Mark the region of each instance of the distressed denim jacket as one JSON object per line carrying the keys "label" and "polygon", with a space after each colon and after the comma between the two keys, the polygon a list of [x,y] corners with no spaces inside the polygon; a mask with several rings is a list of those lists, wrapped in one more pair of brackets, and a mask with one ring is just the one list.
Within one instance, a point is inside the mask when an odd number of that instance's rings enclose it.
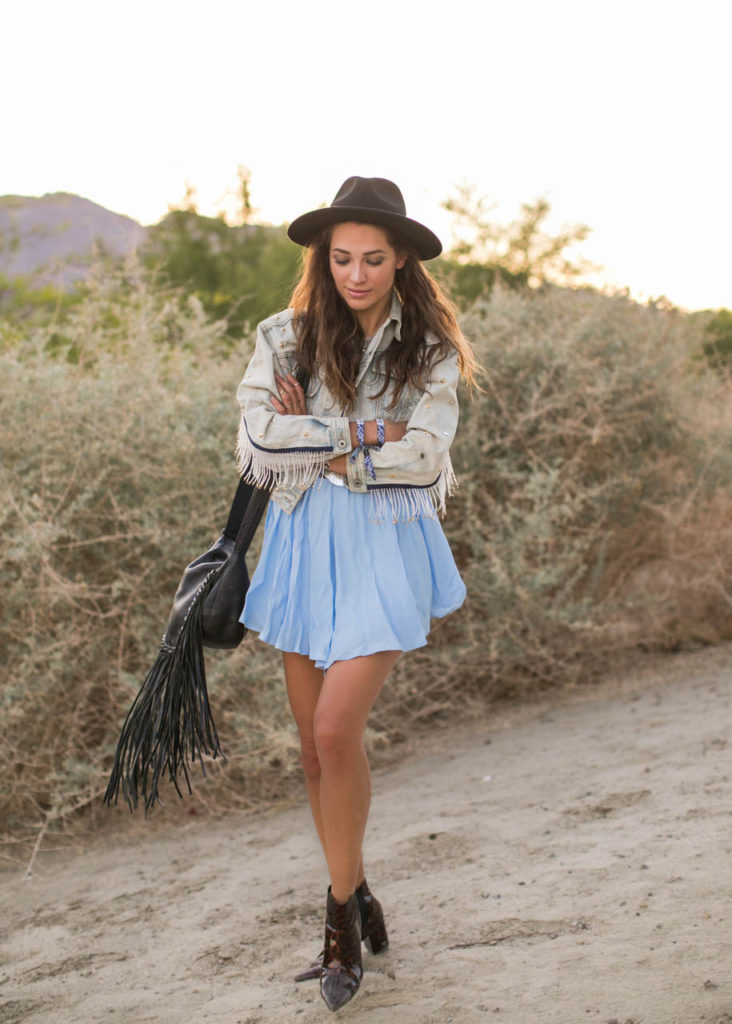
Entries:
{"label": "distressed denim jacket", "polygon": [[[260,486],[274,485],[272,499],[287,512],[292,512],[306,489],[325,475],[331,482],[347,485],[352,491],[368,493],[371,499],[370,519],[400,521],[444,511],[446,498],[456,483],[448,453],[458,422],[457,386],[458,380],[457,352],[452,352],[433,367],[424,392],[406,386],[395,406],[390,406],[394,390],[391,384],[380,398],[374,398],[385,382],[376,362],[376,355],[400,340],[402,305],[395,292],[388,317],[373,337],[366,341],[356,380],[357,398],[355,406],[346,417],[319,373],[313,374],[307,389],[307,415],[277,414],[269,398],[279,396],[274,376],[296,371],[296,337],[291,308],[259,323],[255,351],[236,393],[242,412],[237,453],[241,475]],[[403,439],[370,448],[373,478],[361,450],[352,455],[349,420],[378,418],[408,423]],[[347,477],[328,473],[328,460],[347,454]]]}

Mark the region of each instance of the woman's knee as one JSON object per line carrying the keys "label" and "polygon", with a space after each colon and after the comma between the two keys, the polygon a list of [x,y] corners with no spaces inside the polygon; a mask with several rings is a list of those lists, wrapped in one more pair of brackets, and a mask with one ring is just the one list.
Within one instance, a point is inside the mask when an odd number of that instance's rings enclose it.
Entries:
{"label": "woman's knee", "polygon": [[348,764],[355,756],[359,756],[363,745],[363,738],[361,732],[354,732],[347,723],[338,717],[328,713],[320,714],[316,713],[314,724],[314,742],[320,766],[335,767]]}

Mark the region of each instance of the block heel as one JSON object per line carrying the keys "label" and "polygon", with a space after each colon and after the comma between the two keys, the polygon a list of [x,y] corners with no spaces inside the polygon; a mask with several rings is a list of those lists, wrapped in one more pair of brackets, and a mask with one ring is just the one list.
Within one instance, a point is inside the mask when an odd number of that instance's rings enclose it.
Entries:
{"label": "block heel", "polygon": [[363,942],[372,954],[377,954],[388,948],[389,942],[382,908],[379,902],[370,891],[365,879],[356,891],[361,917],[362,928],[361,933]]}

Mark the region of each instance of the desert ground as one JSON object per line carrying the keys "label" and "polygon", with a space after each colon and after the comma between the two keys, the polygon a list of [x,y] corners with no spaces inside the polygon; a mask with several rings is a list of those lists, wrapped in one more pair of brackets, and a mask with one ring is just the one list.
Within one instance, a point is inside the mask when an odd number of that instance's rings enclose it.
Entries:
{"label": "desert ground", "polygon": [[[385,907],[391,947],[377,958],[365,952],[362,990],[337,1016],[354,1024],[579,1024],[718,1024],[732,1022],[732,647],[654,658],[595,685],[521,705],[499,705],[468,725],[438,728],[417,743],[404,763],[374,773],[374,796],[366,849],[368,882]],[[264,813],[211,820],[196,814],[185,827],[162,829],[153,823],[123,824],[125,810],[114,811],[93,839],[66,850],[41,849],[30,878],[20,866],[0,873],[0,1024],[179,1024],[183,1021],[229,1024],[306,1023],[332,1019],[313,982],[296,986],[291,978],[320,948],[327,877],[304,802]]]}

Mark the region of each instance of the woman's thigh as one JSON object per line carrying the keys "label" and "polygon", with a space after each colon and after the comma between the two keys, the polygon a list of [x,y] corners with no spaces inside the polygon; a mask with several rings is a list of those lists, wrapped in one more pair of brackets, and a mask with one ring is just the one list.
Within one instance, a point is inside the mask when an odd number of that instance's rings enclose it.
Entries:
{"label": "woman's thigh", "polygon": [[357,738],[363,735],[369,713],[389,673],[401,655],[402,651],[384,651],[373,654],[336,662],[325,672],[314,715],[315,734],[332,733]]}
{"label": "woman's thigh", "polygon": [[283,652],[283,659],[288,697],[295,721],[302,741],[312,743],[314,715],[323,684],[324,672],[317,668],[312,660],[303,655],[290,652]]}

